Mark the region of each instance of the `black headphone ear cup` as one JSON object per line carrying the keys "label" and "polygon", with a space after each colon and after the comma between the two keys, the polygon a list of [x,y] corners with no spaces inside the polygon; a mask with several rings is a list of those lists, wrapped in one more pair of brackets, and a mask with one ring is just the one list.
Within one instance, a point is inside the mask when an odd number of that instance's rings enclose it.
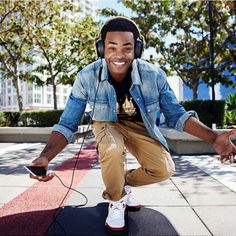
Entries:
{"label": "black headphone ear cup", "polygon": [[135,53],[134,51],[135,57],[136,58],[141,58],[141,57],[143,50],[143,44],[142,40],[138,39],[136,39],[135,48]]}
{"label": "black headphone ear cup", "polygon": [[97,56],[101,58],[104,58],[104,44],[102,39],[98,39],[95,44],[96,46]]}

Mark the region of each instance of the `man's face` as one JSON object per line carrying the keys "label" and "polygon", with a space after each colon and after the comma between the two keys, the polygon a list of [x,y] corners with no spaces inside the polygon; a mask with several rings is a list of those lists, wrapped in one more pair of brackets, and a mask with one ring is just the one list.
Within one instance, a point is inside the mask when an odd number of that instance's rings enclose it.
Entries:
{"label": "man's face", "polygon": [[131,32],[122,32],[117,31],[113,32],[107,32],[105,40],[105,48],[104,55],[106,62],[108,66],[108,69],[113,79],[119,81],[123,79],[124,79],[127,74],[128,70],[132,63],[134,59],[134,40],[133,33]]}

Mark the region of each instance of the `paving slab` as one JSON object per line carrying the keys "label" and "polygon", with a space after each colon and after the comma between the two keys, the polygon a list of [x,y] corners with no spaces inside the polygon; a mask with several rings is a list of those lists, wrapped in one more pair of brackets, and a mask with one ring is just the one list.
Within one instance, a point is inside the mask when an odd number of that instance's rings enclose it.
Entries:
{"label": "paving slab", "polygon": [[197,207],[194,207],[194,209],[198,215],[207,226],[212,234],[212,235],[217,236],[235,236],[236,234],[236,226],[235,222],[236,216],[236,206],[201,206]]}
{"label": "paving slab", "polygon": [[[176,171],[173,177],[164,182],[136,188],[132,188],[134,196],[142,204],[142,208],[140,212],[126,212],[127,231],[120,235],[133,236],[155,236],[162,235],[171,236],[175,235],[188,236],[197,235],[236,236],[236,227],[235,223],[236,215],[236,195],[235,188],[236,166],[223,166],[218,163],[215,156],[202,155],[192,156],[178,156],[174,155],[173,159],[176,165]],[[65,235],[102,236],[111,235],[104,229],[104,224],[107,214],[108,202],[101,197],[104,187],[101,175],[100,165],[97,160],[75,188],[76,190],[81,192],[84,196],[76,192],[72,192],[58,216],[49,227],[45,235]],[[0,206],[3,206],[30,187],[33,191],[35,181],[28,178],[27,174],[22,167],[27,163],[30,163],[41,151],[45,144],[41,143],[27,144],[17,144],[7,143],[5,147],[4,144],[0,143],[0,151],[1,155],[0,164]],[[71,144],[50,163],[50,168],[53,169],[78,153],[82,138],[79,139],[77,144]],[[139,165],[131,155],[127,154],[125,165],[126,169],[139,167]],[[61,183],[57,181],[56,185],[50,193],[53,197],[54,191],[61,187]],[[46,214],[46,209],[45,212],[31,212],[35,217],[39,214]],[[86,203],[86,196],[89,202],[83,207],[78,207],[78,205]],[[22,215],[28,214],[24,212],[21,212]],[[86,140],[87,144],[92,140]],[[20,213],[17,219],[21,219]],[[13,215],[8,218],[16,216]]]}
{"label": "paving slab", "polygon": [[[235,228],[231,225],[231,221],[223,226],[224,215],[227,214],[235,219],[234,210],[236,202],[236,193],[226,186],[209,175],[189,160],[179,156],[174,159],[176,166],[176,172],[174,176],[167,181],[142,187],[132,188],[135,198],[141,202],[143,206],[141,212],[126,212],[126,218],[128,229],[124,235],[146,236],[169,235],[169,236],[176,235],[233,235]],[[104,223],[107,212],[107,202],[100,197],[103,189],[103,185],[99,170],[99,165],[97,164],[95,170],[92,169],[80,184],[77,189],[82,191],[88,198],[89,203],[84,208],[76,209],[74,213],[71,207],[79,202],[78,197],[76,193],[72,194],[68,202],[72,206],[67,206],[62,211],[58,218],[68,231],[65,232],[78,233],[78,235],[108,235],[104,228]],[[138,163],[133,160],[132,156],[128,155],[126,162],[127,169],[137,167]],[[63,232],[57,227],[58,235]],[[71,222],[68,220],[71,216],[75,220]],[[50,228],[47,235],[50,235],[52,228]],[[215,208],[216,215],[213,214]],[[92,234],[92,230],[97,233]],[[77,217],[73,216],[77,213]]]}
{"label": "paving slab", "polygon": [[129,235],[136,236],[136,235],[141,236],[147,235],[150,236],[167,235],[171,236],[176,235],[197,235],[195,236],[204,235],[211,235],[209,231],[198,217],[190,207],[172,207],[166,206],[164,207],[147,207],[143,208],[140,212],[136,213],[136,212],[132,213],[131,211],[128,215],[129,217],[129,223],[128,227]]}

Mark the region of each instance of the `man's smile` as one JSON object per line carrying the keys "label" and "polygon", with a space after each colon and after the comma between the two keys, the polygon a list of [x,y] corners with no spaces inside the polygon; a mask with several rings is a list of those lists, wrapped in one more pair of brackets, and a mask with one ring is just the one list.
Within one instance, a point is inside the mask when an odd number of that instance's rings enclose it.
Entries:
{"label": "man's smile", "polygon": [[123,62],[113,61],[112,63],[118,66],[121,66],[125,64],[124,60]]}

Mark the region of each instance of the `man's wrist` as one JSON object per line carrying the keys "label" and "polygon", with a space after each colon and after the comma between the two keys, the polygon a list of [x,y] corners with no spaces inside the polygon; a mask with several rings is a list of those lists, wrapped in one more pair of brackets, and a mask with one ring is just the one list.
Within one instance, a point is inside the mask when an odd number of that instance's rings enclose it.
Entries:
{"label": "man's wrist", "polygon": [[208,143],[209,142],[210,144],[214,144],[218,136],[218,135],[215,131],[211,130],[209,137]]}

